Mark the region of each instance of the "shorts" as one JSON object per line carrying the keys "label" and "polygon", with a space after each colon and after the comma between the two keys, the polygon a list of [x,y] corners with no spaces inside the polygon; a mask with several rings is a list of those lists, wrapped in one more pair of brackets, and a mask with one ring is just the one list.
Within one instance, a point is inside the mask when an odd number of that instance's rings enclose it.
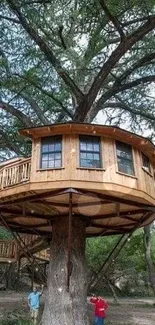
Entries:
{"label": "shorts", "polygon": [[39,313],[39,309],[32,309],[31,308],[30,313],[31,318],[36,319],[37,319]]}

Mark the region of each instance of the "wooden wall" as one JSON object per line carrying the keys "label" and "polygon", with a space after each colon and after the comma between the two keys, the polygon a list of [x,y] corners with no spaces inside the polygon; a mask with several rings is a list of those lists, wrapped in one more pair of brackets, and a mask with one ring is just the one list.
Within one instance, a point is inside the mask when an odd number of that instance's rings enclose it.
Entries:
{"label": "wooden wall", "polygon": [[40,169],[40,156],[41,140],[40,138],[34,139],[32,149],[32,163],[31,176],[30,180],[32,183],[41,182],[51,182],[56,181],[61,182],[67,180],[98,183],[102,184],[102,189],[104,184],[112,183],[113,184],[122,185],[127,188],[132,189],[136,189],[144,192],[148,194],[153,197],[155,197],[153,169],[152,170],[152,175],[146,172],[142,167],[142,163],[141,152],[137,148],[133,148],[133,155],[135,171],[135,176],[132,176],[119,173],[117,169],[117,164],[115,144],[115,140],[111,138],[107,137],[102,137],[101,140],[103,168],[101,169],[95,169],[79,168],[79,138],[78,134],[63,134],[62,159],[62,168],[58,169],[52,169],[44,170]]}

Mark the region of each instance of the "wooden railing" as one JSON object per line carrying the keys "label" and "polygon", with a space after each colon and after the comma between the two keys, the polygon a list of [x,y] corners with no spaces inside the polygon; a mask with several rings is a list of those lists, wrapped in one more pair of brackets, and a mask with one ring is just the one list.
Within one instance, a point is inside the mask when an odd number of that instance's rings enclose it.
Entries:
{"label": "wooden railing", "polygon": [[23,159],[20,161],[15,162],[11,164],[5,165],[0,169],[0,190],[4,189],[8,187],[22,183],[28,182],[30,179],[31,162],[31,158],[26,158],[28,159]]}
{"label": "wooden railing", "polygon": [[13,240],[0,240],[0,258],[4,258],[10,260],[8,259],[12,260],[12,259],[16,260],[17,256],[17,243]]}
{"label": "wooden railing", "polygon": [[[47,247],[47,249],[44,249],[40,247],[40,251],[37,251],[37,245],[36,248],[36,253],[33,253],[33,250],[35,250],[35,242],[36,244],[39,240],[38,236],[34,235],[23,235],[22,237],[21,235],[20,245],[14,240],[9,240],[3,239],[5,240],[0,240],[0,262],[4,262],[5,260],[9,262],[9,260],[12,261],[18,261],[16,260],[20,257],[24,258],[25,254],[22,253],[26,250],[28,254],[29,252],[37,258],[41,260],[49,261],[50,251]],[[21,246],[23,246],[24,250],[22,250]]]}

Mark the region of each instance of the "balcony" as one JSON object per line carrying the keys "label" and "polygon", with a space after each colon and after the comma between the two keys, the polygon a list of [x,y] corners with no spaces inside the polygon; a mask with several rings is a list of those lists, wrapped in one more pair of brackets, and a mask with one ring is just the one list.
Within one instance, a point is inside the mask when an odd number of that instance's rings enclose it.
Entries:
{"label": "balcony", "polygon": [[0,169],[0,190],[2,190],[11,187],[15,185],[21,184],[29,182],[30,178],[31,164],[31,158],[25,158],[27,159],[22,158],[21,159],[17,159],[12,161],[12,162],[4,164],[2,162]]}

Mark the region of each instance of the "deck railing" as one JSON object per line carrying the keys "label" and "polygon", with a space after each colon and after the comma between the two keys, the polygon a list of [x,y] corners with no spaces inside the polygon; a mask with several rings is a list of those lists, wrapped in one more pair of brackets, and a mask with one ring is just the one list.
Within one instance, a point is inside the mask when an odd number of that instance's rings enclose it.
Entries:
{"label": "deck railing", "polygon": [[17,243],[15,241],[11,240],[0,240],[0,258],[5,258],[9,260],[10,258],[10,260],[15,259],[16,261],[17,255]]}
{"label": "deck railing", "polygon": [[22,183],[28,182],[30,178],[31,164],[31,158],[26,158],[28,159],[23,159],[20,161],[15,162],[11,164],[5,166],[5,164],[0,170],[0,190],[4,189],[8,187]]}

